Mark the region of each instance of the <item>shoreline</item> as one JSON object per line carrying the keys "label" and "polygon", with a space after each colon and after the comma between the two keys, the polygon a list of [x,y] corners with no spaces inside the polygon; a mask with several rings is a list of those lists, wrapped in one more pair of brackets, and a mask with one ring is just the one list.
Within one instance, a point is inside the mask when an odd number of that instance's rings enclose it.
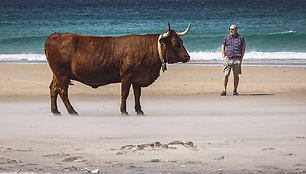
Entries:
{"label": "shoreline", "polygon": [[[257,62],[259,63],[249,62],[243,62],[242,67],[276,67],[295,68],[306,68],[306,62],[304,63],[293,63],[283,62],[273,63],[271,62],[267,63]],[[195,60],[187,63],[183,63],[167,64],[167,66],[209,66],[218,67],[223,66],[223,65],[222,61],[217,60],[215,61],[201,61]],[[0,61],[0,64],[26,64],[24,65],[31,64],[48,64],[47,61],[25,61],[21,60],[19,61]]]}

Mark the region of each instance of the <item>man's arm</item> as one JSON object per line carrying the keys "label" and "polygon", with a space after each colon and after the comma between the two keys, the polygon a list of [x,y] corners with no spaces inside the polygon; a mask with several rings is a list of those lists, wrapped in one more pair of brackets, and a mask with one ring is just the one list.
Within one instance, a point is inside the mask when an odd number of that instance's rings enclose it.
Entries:
{"label": "man's arm", "polygon": [[245,52],[245,45],[243,45],[242,48],[242,55],[241,53],[242,59],[243,59]]}
{"label": "man's arm", "polygon": [[222,44],[221,50],[222,54],[222,57],[224,60],[225,56],[225,45]]}

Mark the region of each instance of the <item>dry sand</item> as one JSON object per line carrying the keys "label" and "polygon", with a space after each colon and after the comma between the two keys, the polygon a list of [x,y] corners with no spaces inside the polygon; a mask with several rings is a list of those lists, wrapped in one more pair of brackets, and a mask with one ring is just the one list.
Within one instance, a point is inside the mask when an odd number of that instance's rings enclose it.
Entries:
{"label": "dry sand", "polygon": [[146,116],[136,116],[133,110],[134,106],[132,94],[128,100],[128,111],[131,115],[127,117],[120,116],[119,108],[120,102],[120,83],[94,89],[76,82],[69,89],[71,102],[81,116],[75,117],[70,117],[59,99],[59,109],[64,116],[56,117],[50,113],[48,89],[51,78],[51,73],[47,65],[20,65],[0,64],[0,173],[88,173],[85,168],[90,170],[99,169],[99,173],[283,173],[306,173],[306,69],[302,68],[248,67],[243,67],[239,90],[240,96],[232,96],[232,75],[230,80],[228,90],[229,96],[224,97],[220,96],[222,81],[222,67],[172,65],[168,67],[168,71],[162,74],[152,86],[143,89],[142,106]]}

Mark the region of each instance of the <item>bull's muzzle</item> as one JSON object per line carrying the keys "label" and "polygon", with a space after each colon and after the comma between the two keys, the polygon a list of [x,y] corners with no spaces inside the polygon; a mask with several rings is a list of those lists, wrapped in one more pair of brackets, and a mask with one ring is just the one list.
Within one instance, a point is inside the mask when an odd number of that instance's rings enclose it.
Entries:
{"label": "bull's muzzle", "polygon": [[183,60],[182,62],[185,63],[190,61],[190,56],[188,54]]}

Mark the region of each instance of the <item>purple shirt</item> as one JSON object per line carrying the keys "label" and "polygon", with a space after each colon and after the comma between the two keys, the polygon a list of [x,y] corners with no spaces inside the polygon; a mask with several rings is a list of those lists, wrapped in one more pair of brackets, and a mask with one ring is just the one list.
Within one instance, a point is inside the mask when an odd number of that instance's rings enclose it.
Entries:
{"label": "purple shirt", "polygon": [[237,57],[242,57],[242,46],[243,46],[247,45],[245,43],[244,37],[238,34],[234,37],[233,35],[229,34],[224,37],[224,41],[222,43],[225,47],[225,54],[228,58]]}

